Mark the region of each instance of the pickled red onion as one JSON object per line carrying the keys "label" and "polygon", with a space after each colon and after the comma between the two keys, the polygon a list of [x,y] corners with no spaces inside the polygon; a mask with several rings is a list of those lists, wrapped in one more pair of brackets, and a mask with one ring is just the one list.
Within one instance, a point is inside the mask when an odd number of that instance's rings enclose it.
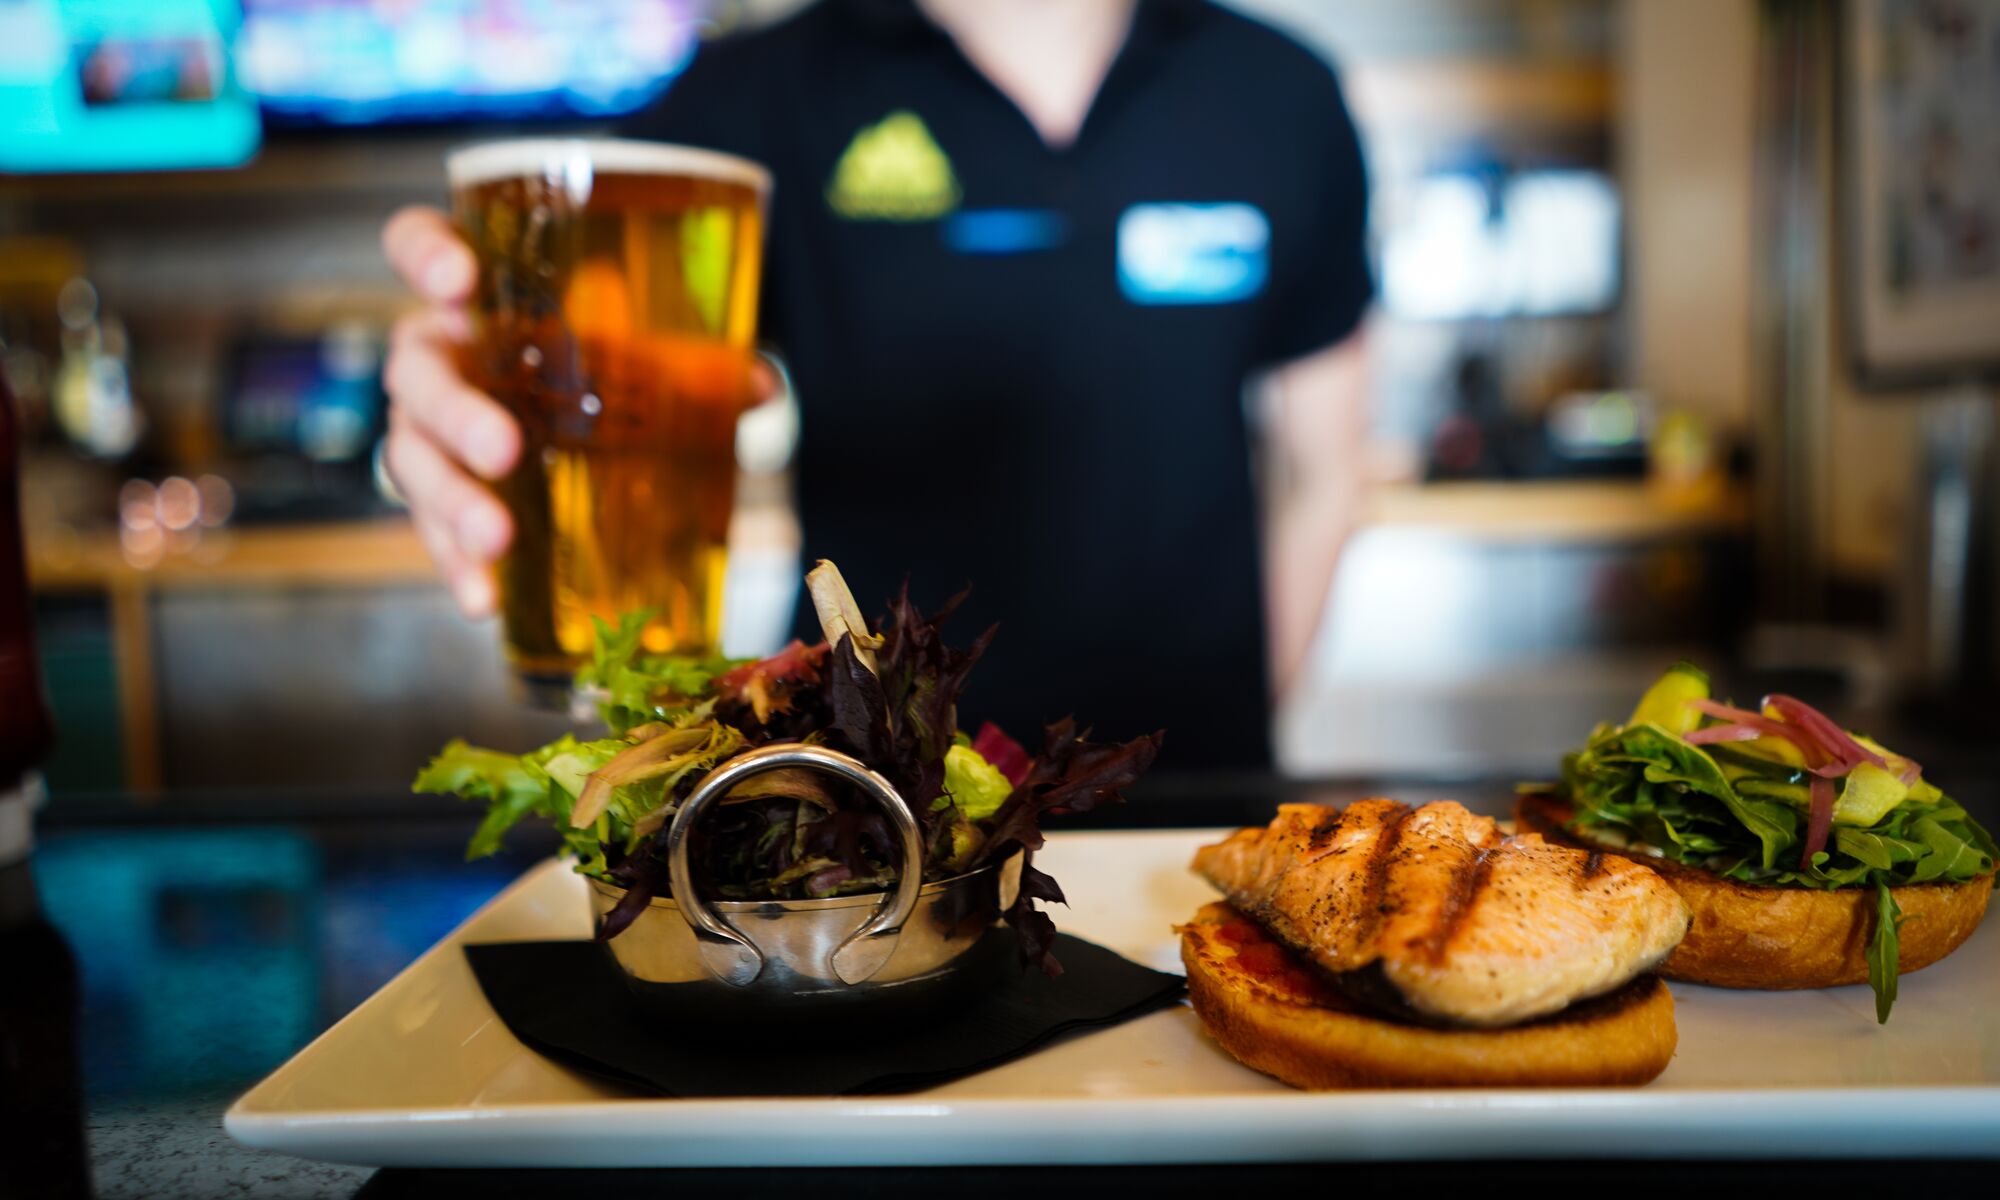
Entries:
{"label": "pickled red onion", "polygon": [[1684,740],[1691,744],[1700,745],[1754,740],[1765,735],[1760,731],[1750,726],[1739,724],[1724,724],[1711,726],[1693,731],[1684,736]]}
{"label": "pickled red onion", "polygon": [[1810,868],[1813,857],[1825,848],[1830,834],[1835,801],[1832,779],[1816,776],[1810,780],[1810,805],[1807,828],[1798,869],[1804,871]]}
{"label": "pickled red onion", "polygon": [[[1775,694],[1765,697],[1763,704],[1773,708],[1787,721],[1808,730],[1825,748],[1828,758],[1842,766],[1841,775],[1864,761],[1888,771],[1889,765],[1884,756],[1860,744],[1852,735],[1814,708],[1791,696]],[[1916,761],[1905,758],[1906,767],[1896,774],[1905,786],[1914,782],[1922,771]]]}
{"label": "pickled red onion", "polygon": [[1757,712],[1736,708],[1707,699],[1691,700],[1697,710],[1730,723],[1756,730],[1761,735],[1773,736],[1787,741],[1800,751],[1809,767],[1814,768],[1825,765],[1830,757],[1816,739],[1800,728]]}
{"label": "pickled red onion", "polygon": [[[1775,717],[1703,699],[1689,701],[1698,711],[1725,723],[1689,732],[1684,740],[1696,745],[1753,740],[1761,735],[1781,738],[1799,750],[1810,772],[1808,823],[1802,843],[1798,870],[1810,870],[1814,856],[1824,850],[1830,837],[1835,801],[1834,779],[1845,776],[1864,763],[1888,770],[1887,757],[1868,748],[1822,713],[1794,697],[1776,694],[1765,697],[1761,704],[1776,711]],[[1905,765],[1898,778],[1907,786],[1920,776],[1920,768],[1915,761],[1896,755]]]}

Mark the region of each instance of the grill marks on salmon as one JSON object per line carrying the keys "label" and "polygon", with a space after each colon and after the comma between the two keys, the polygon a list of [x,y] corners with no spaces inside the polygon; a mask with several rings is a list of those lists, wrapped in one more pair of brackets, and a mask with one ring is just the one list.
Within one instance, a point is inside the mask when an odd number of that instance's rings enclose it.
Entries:
{"label": "grill marks on salmon", "polygon": [[1674,890],[1641,864],[1547,844],[1537,834],[1504,837],[1493,821],[1446,801],[1416,807],[1370,798],[1341,809],[1285,804],[1269,827],[1245,829],[1197,853],[1193,868],[1274,936],[1313,961],[1356,999],[1380,1004],[1383,982],[1396,1000],[1421,1018],[1474,1026],[1507,1026],[1558,1012],[1573,1002],[1611,991],[1662,962],[1687,929],[1689,912]]}

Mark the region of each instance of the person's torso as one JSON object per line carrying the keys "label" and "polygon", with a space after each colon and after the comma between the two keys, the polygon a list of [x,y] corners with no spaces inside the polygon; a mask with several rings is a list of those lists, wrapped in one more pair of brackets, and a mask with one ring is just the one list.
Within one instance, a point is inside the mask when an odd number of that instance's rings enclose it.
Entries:
{"label": "person's torso", "polygon": [[776,174],[764,305],[766,329],[791,366],[803,415],[796,483],[807,557],[836,560],[867,608],[910,578],[913,595],[930,605],[968,584],[973,596],[955,623],[965,639],[995,620],[1002,629],[968,692],[961,722],[994,719],[1033,745],[1033,726],[1070,712],[1109,739],[1169,727],[1167,762],[1180,766],[1260,763],[1268,757],[1268,706],[1256,512],[1242,395],[1269,319],[1268,257],[1292,227],[1309,220],[1287,162],[1261,141],[1229,62],[1173,21],[1216,19],[1212,13],[1142,14],[1071,147],[1048,149],[1026,118],[937,31],[920,21],[881,25],[828,5],[760,62],[765,158]]}

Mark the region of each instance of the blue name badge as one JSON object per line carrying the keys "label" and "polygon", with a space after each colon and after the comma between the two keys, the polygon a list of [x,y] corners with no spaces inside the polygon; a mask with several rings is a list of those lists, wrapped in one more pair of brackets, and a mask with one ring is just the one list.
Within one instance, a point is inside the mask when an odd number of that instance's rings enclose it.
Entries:
{"label": "blue name badge", "polygon": [[1120,287],[1133,303],[1153,305],[1219,304],[1248,299],[1261,291],[1268,276],[1269,222],[1253,204],[1233,203],[1150,203],[1131,206],[1121,215],[1118,227],[1117,259]]}
{"label": "blue name badge", "polygon": [[1018,254],[1049,250],[1062,246],[1067,237],[1068,223],[1061,213],[1045,210],[1021,209],[963,209],[946,218],[942,227],[942,236],[948,248],[960,254],[990,256]]}

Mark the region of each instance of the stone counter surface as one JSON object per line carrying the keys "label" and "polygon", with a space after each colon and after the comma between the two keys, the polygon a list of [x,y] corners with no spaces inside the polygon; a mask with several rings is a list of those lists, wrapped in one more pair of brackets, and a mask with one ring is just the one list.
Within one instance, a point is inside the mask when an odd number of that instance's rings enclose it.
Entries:
{"label": "stone counter surface", "polygon": [[260,1200],[343,1200],[354,1195],[373,1173],[372,1168],[322,1163],[240,1145],[223,1132],[221,1115],[242,1089],[231,1088],[191,1093],[174,1099],[109,1105],[91,1113],[89,1131],[94,1187],[99,1200],[159,1200],[164,1197],[245,1197]]}

